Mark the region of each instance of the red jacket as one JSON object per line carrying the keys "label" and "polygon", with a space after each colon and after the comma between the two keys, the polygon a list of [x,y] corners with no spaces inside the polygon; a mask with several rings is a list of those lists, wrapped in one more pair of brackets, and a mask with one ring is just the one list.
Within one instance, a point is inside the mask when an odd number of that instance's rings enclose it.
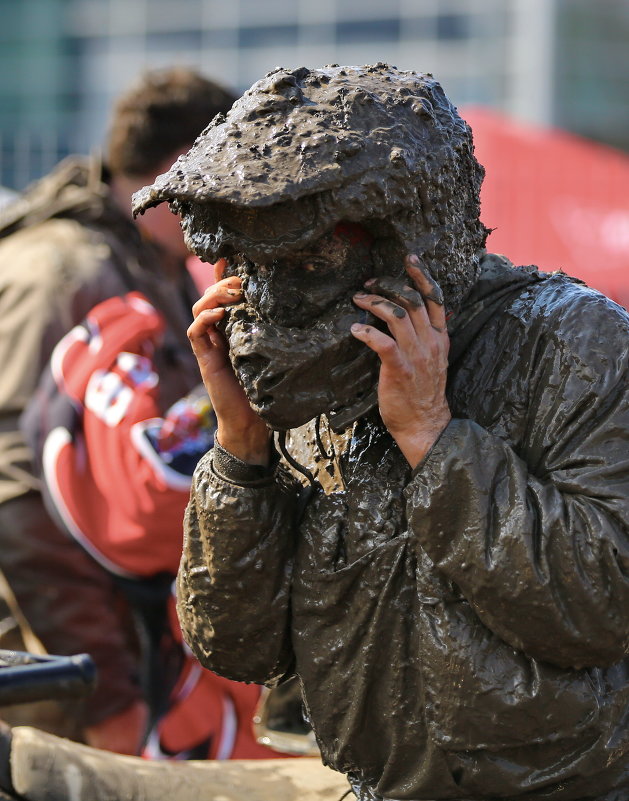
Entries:
{"label": "red jacket", "polygon": [[[151,358],[165,327],[163,318],[142,294],[135,292],[100,303],[89,313],[84,323],[70,331],[57,345],[51,361],[51,372],[25,422],[41,456],[46,502],[66,530],[110,573],[139,580],[165,573],[175,576],[182,551],[182,521],[195,463],[212,445],[216,424],[207,393],[201,388],[181,399],[160,417],[160,381]],[[154,726],[146,745],[147,758],[268,758],[282,755],[256,743],[251,723],[261,694],[260,686],[228,681],[203,668],[183,645],[173,604],[169,623],[172,636],[184,649],[180,674],[171,693],[167,709]]]}

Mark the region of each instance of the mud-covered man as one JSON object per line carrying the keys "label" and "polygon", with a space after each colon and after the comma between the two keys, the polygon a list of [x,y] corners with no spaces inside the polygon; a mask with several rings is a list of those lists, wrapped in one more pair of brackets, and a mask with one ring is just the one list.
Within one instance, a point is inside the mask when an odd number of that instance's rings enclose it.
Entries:
{"label": "mud-covered man", "polygon": [[629,489],[628,318],[623,309],[566,276],[513,267],[505,258],[484,253],[486,230],[479,220],[479,192],[483,171],[474,158],[471,133],[431,76],[376,67],[278,70],[251,88],[224,119],[216,120],[171,171],[136,196],[136,211],[168,199],[181,216],[189,245],[205,259],[222,259],[223,277],[196,305],[189,335],[218,418],[218,444],[199,464],[187,515],[185,548],[179,576],[179,613],[188,641],[203,663],[230,678],[272,684],[297,673],[325,763],[347,774],[359,799],[536,799],[618,801],[628,792]]}

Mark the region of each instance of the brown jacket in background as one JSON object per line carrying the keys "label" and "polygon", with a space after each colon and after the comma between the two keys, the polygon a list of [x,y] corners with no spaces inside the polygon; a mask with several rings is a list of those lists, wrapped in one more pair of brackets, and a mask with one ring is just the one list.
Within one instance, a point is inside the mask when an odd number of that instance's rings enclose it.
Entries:
{"label": "brown jacket in background", "polygon": [[19,419],[58,340],[83,319],[92,307],[107,298],[134,290],[141,291],[166,318],[168,326],[163,344],[156,356],[164,410],[198,384],[198,370],[185,334],[191,318],[190,308],[197,295],[183,263],[174,263],[161,249],[143,238],[131,218],[114,201],[97,162],[71,158],[61,163],[51,174],[32,186],[19,200],[0,211],[0,417],[0,566],[31,625],[49,652],[60,654],[88,652],[95,658],[100,679],[97,691],[90,699],[85,724],[94,724],[140,697],[136,660],[130,652],[115,600],[117,594],[110,576],[67,535],[56,528],[43,507],[29,453],[19,429]]}

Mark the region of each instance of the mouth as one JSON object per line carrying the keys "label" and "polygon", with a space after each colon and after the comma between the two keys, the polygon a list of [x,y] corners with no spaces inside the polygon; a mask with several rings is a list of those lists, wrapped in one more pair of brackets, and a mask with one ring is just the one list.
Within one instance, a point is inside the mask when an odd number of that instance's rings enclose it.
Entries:
{"label": "mouth", "polygon": [[291,369],[278,372],[273,372],[269,370],[264,370],[260,372],[255,372],[255,365],[245,364],[240,366],[239,375],[247,387],[249,401],[262,416],[270,414],[277,397],[281,398],[286,387],[290,386],[291,380]]}
{"label": "mouth", "polygon": [[232,308],[225,329],[232,365],[251,405],[270,427],[277,430],[296,428],[322,413],[334,414],[340,420],[345,420],[347,407],[353,405],[359,393],[361,401],[372,391],[377,379],[377,356],[351,334],[350,325],[357,320],[365,321],[365,312],[345,301],[332,313],[321,316],[312,327],[306,329],[282,327],[261,320],[247,303]]}

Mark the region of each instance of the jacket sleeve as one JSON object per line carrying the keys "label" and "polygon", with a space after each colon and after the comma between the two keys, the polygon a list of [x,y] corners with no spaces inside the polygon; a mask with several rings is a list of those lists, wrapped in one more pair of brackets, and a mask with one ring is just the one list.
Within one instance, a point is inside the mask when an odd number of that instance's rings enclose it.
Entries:
{"label": "jacket sleeve", "polygon": [[272,685],[291,672],[294,660],[290,638],[290,591],[294,535],[294,522],[300,485],[279,468],[274,473],[247,486],[240,486],[217,472],[214,465],[215,455],[211,450],[197,465],[184,524],[184,548],[178,576],[178,612],[184,637],[197,657],[204,666],[230,679]]}
{"label": "jacket sleeve", "polygon": [[629,640],[629,454],[628,331],[626,317],[600,302],[590,303],[580,323],[568,315],[552,335],[539,337],[534,361],[523,370],[521,415],[525,436],[516,450],[505,440],[471,420],[453,419],[417,471],[406,491],[410,526],[437,569],[457,586],[484,624],[509,644],[532,657],[563,667],[605,666],[619,661],[626,653]]}

